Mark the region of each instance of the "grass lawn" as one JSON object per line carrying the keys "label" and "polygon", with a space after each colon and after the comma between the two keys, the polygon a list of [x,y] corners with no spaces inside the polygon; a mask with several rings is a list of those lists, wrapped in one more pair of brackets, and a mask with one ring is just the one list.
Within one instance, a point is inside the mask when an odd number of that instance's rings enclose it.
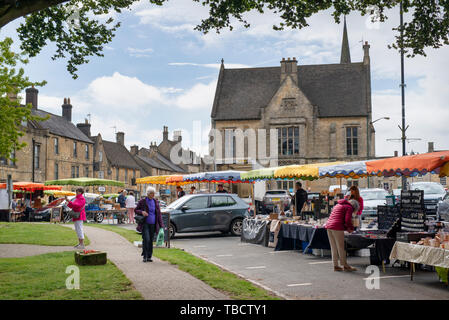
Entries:
{"label": "grass lawn", "polygon": [[66,272],[67,266],[76,265],[73,252],[60,252],[21,258],[4,258],[0,259],[0,300],[20,300],[24,299],[31,300],[87,300],[101,299],[108,300],[129,300],[144,299],[141,295],[132,285],[132,284],[118,268],[112,263],[109,260],[106,265],[96,266],[78,266],[80,270],[80,289],[74,289],[70,290],[66,288],[66,280],[71,274]]}
{"label": "grass lawn", "polygon": [[[168,249],[162,248],[154,248],[153,256],[178,266],[182,270],[205,282],[210,286],[225,293],[233,299],[246,300],[280,300],[280,298],[257,286],[243,279],[232,273],[223,270],[214,265],[192,255],[180,249],[172,248]],[[131,242],[142,240],[141,235],[132,230],[129,230],[121,227],[110,225],[90,224],[89,226],[98,227],[118,233]]]}
{"label": "grass lawn", "polygon": [[[29,223],[25,222],[15,223],[0,222],[0,243],[15,244],[28,244],[52,246],[73,246],[78,244],[78,240],[75,231],[57,224],[43,223],[42,222],[36,223]],[[90,244],[89,238],[85,237],[85,245]]]}

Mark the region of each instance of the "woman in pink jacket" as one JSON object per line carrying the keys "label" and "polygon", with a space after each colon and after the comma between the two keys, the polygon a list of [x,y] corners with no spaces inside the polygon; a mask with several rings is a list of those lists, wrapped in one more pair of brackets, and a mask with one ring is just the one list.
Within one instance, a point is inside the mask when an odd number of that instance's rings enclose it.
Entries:
{"label": "woman in pink jacket", "polygon": [[[74,222],[75,230],[77,234],[79,240],[79,244],[74,248],[79,249],[84,249],[84,242],[83,223],[86,219],[85,207],[86,201],[83,195],[84,191],[83,188],[78,188],[76,191],[76,195],[75,199],[67,204],[69,208],[70,208],[75,212],[80,212],[80,217],[77,219],[73,218],[72,221]],[[68,200],[67,198],[66,196],[66,200]]]}
{"label": "woman in pink jacket", "polygon": [[[342,199],[338,201],[338,204],[334,207],[328,220],[325,225],[330,243],[333,262],[334,267],[334,271],[355,271],[356,269],[347,264],[346,257],[346,252],[344,244],[344,231],[353,232],[354,228],[352,222],[352,215],[353,211],[358,211],[359,207],[359,201]],[[338,263],[339,259],[342,266],[341,268]]]}

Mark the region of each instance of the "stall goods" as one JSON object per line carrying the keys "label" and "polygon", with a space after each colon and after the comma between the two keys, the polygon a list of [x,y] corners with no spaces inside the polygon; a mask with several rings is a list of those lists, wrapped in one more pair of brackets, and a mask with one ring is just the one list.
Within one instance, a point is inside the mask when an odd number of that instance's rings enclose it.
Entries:
{"label": "stall goods", "polygon": [[435,235],[435,238],[428,237],[424,238],[417,242],[413,241],[410,243],[421,245],[428,246],[436,248],[448,249],[449,251],[449,233],[441,231],[439,233]]}

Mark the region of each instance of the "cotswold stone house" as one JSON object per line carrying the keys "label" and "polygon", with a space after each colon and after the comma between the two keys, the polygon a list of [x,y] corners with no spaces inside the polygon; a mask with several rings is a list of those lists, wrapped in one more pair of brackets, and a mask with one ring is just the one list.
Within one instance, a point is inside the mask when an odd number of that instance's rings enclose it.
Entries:
{"label": "cotswold stone house", "polygon": [[[217,170],[228,169],[252,170],[252,165],[248,162],[229,164],[222,164],[226,154],[225,147],[234,149],[227,155],[235,156],[236,140],[232,135],[233,130],[267,129],[267,156],[272,159],[277,157],[279,165],[300,164],[343,160],[354,161],[374,157],[375,152],[374,131],[371,123],[372,118],[370,65],[369,45],[366,41],[363,45],[364,57],[362,62],[351,62],[347,31],[345,21],[344,28],[340,63],[316,65],[302,65],[300,59],[283,58],[278,67],[226,69],[222,60],[211,116],[212,128],[220,131],[223,149],[220,156],[216,156]],[[337,184],[336,178],[334,181],[321,181],[305,184],[316,191],[324,189],[330,184]],[[270,154],[270,129],[277,133],[277,147],[274,154]],[[292,188],[293,182],[287,183],[275,187]],[[248,141],[245,141],[245,158],[248,154]],[[360,180],[360,185],[366,185],[366,180]]]}

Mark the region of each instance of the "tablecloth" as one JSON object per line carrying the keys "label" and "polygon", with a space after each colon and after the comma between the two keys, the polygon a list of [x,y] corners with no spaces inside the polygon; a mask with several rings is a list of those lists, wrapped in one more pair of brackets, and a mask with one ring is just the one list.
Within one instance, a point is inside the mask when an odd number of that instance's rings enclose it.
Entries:
{"label": "tablecloth", "polygon": [[256,244],[260,244],[268,247],[269,233],[269,229],[270,221],[258,219],[251,219],[245,218],[243,221],[243,226],[241,238],[241,242],[244,242]]}
{"label": "tablecloth", "polygon": [[427,246],[420,245],[401,242],[395,242],[392,250],[390,255],[390,259],[394,259],[433,266],[445,268],[449,268],[449,250]]}
{"label": "tablecloth", "polygon": [[295,224],[282,224],[278,236],[278,242],[275,251],[284,250],[296,250],[303,249],[302,242],[308,242],[308,247],[303,251],[306,252],[310,249],[330,249],[330,246],[328,238],[326,229],[322,228],[316,228],[312,226],[308,226]]}

